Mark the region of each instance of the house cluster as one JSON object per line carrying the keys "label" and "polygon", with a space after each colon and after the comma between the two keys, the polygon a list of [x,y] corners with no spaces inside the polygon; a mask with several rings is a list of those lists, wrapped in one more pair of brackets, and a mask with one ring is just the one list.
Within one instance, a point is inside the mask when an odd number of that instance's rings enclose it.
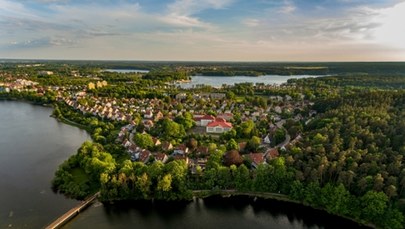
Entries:
{"label": "house cluster", "polygon": [[[122,145],[127,151],[132,161],[138,161],[147,164],[155,161],[159,161],[166,164],[170,160],[184,160],[190,168],[192,172],[196,172],[198,166],[204,171],[209,155],[208,147],[204,146],[197,147],[195,150],[190,150],[185,144],[181,144],[174,146],[169,142],[165,141],[161,142],[158,138],[153,138],[153,143],[156,150],[154,153],[146,149],[144,149],[136,145],[132,140],[132,135],[135,131],[135,125],[129,124],[121,128],[116,141],[122,143]],[[195,159],[190,158],[190,154],[196,155]]]}
{"label": "house cluster", "polygon": [[[204,171],[210,154],[207,146],[200,146],[193,150],[189,149],[185,144],[181,144],[174,146],[169,142],[161,142],[158,138],[153,138],[154,147],[157,151],[153,152],[142,148],[136,145],[132,140],[132,135],[135,131],[135,125],[129,124],[121,128],[116,141],[122,144],[122,145],[130,156],[131,160],[145,163],[146,164],[152,163],[155,161],[159,161],[163,163],[173,160],[185,160],[192,174],[198,173],[198,171]],[[243,155],[244,160],[249,161],[252,169],[256,169],[259,165],[268,163],[269,161],[278,157],[279,156],[279,152],[277,148],[272,148],[268,147],[263,153],[249,153]],[[246,146],[246,142],[241,142],[239,145],[241,151],[244,151]]]}
{"label": "house cluster", "polygon": [[92,90],[90,89],[100,88],[104,87],[108,85],[107,81],[103,80],[105,81],[98,81],[95,83],[91,82],[87,85],[88,89],[89,89]]}
{"label": "house cluster", "polygon": [[50,71],[40,71],[39,70],[38,75],[43,76],[49,76],[54,74],[54,72]]}
{"label": "house cluster", "polygon": [[[191,95],[192,98],[196,100],[197,99],[224,99],[226,98],[226,94],[224,93],[199,93]],[[176,100],[182,100],[188,98],[188,94],[186,93],[180,93],[175,96]]]}
{"label": "house cluster", "polygon": [[2,83],[0,85],[3,89],[2,90],[6,92],[9,92],[13,90],[20,91],[34,91],[36,92],[37,90],[36,85],[37,87],[38,83],[33,81],[22,79],[16,79],[16,80],[12,82]]}
{"label": "house cluster", "polygon": [[[197,98],[186,103],[182,102],[188,96],[184,92],[174,96],[178,99],[170,99],[166,101],[154,98],[155,99],[114,98],[98,97],[87,95],[84,91],[67,96],[60,96],[65,103],[84,113],[91,114],[101,118],[119,121],[132,122],[136,117],[140,118],[146,128],[150,128],[154,126],[155,122],[165,117],[173,119],[177,116],[188,112],[192,114],[193,118],[197,125],[204,128],[205,133],[212,134],[221,134],[233,128],[232,122],[236,113],[241,121],[254,120],[252,121],[267,120],[270,118],[276,122],[283,121],[283,114],[293,114],[296,121],[302,120],[303,118],[299,111],[303,111],[308,104],[306,100],[293,100],[290,95],[268,97],[275,102],[264,108],[245,102],[239,102],[226,99],[223,93],[204,93],[193,95]],[[206,115],[209,113],[217,115]]]}
{"label": "house cluster", "polygon": [[79,101],[80,98],[85,96],[85,92],[81,92],[76,94],[76,96],[72,98],[68,97],[62,99],[68,105],[80,111],[84,114],[91,114],[98,117],[118,121],[128,121],[128,122],[132,121],[132,116],[124,111],[121,107],[117,105],[115,99],[105,99],[107,98],[100,99],[96,99],[94,105],[82,104]]}

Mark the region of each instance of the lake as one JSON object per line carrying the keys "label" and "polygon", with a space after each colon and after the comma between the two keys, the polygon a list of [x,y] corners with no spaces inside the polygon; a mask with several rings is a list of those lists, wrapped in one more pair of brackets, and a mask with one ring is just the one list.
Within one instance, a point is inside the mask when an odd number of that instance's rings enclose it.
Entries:
{"label": "lake", "polygon": [[90,207],[69,223],[64,227],[70,229],[79,229],[96,228],[100,229],[115,228],[121,228],[156,229],[165,228],[167,229],[190,228],[197,229],[202,228],[262,229],[266,228],[285,229],[299,229],[306,228],[310,229],[327,228],[349,228],[354,229],[359,228],[363,228],[352,222],[338,217],[329,215],[322,211],[316,210],[300,205],[272,200],[262,200],[245,197],[233,197],[227,198],[215,197],[211,197],[206,199],[196,199],[192,202],[188,203],[184,203],[144,202],[141,201],[110,205],[104,205],[97,203]]}
{"label": "lake", "polygon": [[149,71],[149,70],[133,69],[104,69],[106,70],[102,70],[108,72],[123,73],[148,73]]}
{"label": "lake", "polygon": [[192,88],[202,84],[207,85],[214,87],[220,87],[224,84],[229,85],[233,85],[237,83],[243,83],[247,82],[255,84],[258,83],[270,84],[274,84],[279,85],[283,83],[286,83],[288,79],[292,79],[293,78],[298,79],[316,77],[321,77],[321,75],[313,76],[315,75],[295,75],[291,76],[271,75],[266,75],[257,77],[243,76],[191,76],[191,83],[182,83],[176,84],[183,88]]}
{"label": "lake", "polygon": [[83,130],[60,123],[53,118],[49,117],[53,109],[21,102],[0,101],[0,224],[0,228],[42,228],[77,204],[77,201],[68,199],[62,195],[54,193],[51,188],[51,181],[58,166],[71,155],[75,153],[84,141],[89,138],[88,134]]}

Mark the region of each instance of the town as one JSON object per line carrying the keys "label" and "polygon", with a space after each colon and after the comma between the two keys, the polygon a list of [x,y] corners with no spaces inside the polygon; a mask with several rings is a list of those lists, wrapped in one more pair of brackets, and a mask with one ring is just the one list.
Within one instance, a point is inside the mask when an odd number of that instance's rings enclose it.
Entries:
{"label": "town", "polygon": [[[97,194],[100,201],[107,202],[137,200],[184,201],[216,195],[240,195],[269,198],[308,205],[326,210],[330,213],[348,217],[360,222],[373,222],[380,225],[392,225],[403,221],[400,201],[405,193],[401,159],[404,152],[401,108],[405,97],[402,91],[403,80],[395,75],[385,77],[373,76],[327,76],[316,78],[294,79],[285,80],[284,84],[238,83],[214,87],[209,85],[182,86],[192,81],[195,67],[184,67],[180,64],[151,68],[137,72],[123,72],[105,71],[98,66],[88,66],[35,64],[21,65],[9,65],[0,72],[0,98],[7,100],[20,100],[53,107],[52,117],[62,122],[85,130],[91,135],[91,141],[84,142],[74,155],[59,166],[51,183],[54,189],[70,197],[81,199]],[[381,212],[369,207],[378,204],[385,206]],[[376,216],[388,216],[388,221],[375,221]],[[208,71],[214,71],[219,66],[207,67]],[[224,68],[220,68],[221,74],[227,75]],[[378,87],[365,90],[370,84]]]}
{"label": "town", "polygon": [[[294,133],[293,139],[282,125],[289,119],[297,123],[303,122],[308,123],[317,112],[307,108],[314,104],[306,100],[302,94],[293,99],[290,95],[280,96],[268,96],[266,103],[270,103],[272,105],[263,107],[227,98],[225,93],[203,93],[193,94],[187,90],[171,96],[169,103],[161,99],[147,99],[98,97],[88,92],[96,88],[100,88],[109,85],[106,81],[91,82],[79,91],[70,91],[63,87],[37,87],[38,83],[18,78],[14,82],[1,84],[6,92],[12,90],[36,92],[40,95],[46,90],[56,90],[58,100],[79,111],[84,115],[89,114],[103,120],[109,120],[127,123],[119,132],[116,141],[124,146],[132,161],[139,161],[147,164],[156,160],[165,163],[170,159],[179,160],[185,160],[193,174],[198,170],[204,171],[210,153],[207,145],[194,146],[191,150],[186,143],[173,141],[163,141],[157,137],[153,137],[148,133],[158,121],[167,118],[171,120],[188,115],[192,118],[192,128],[188,129],[188,134],[210,136],[214,138],[219,138],[221,134],[235,129],[232,123],[252,121],[264,123],[265,131],[261,133],[260,140],[256,146],[247,147],[250,139],[242,139],[233,150],[237,150],[243,154],[243,158],[251,163],[251,169],[256,169],[259,165],[276,158],[279,154],[279,150],[284,150],[302,137],[299,133]],[[142,129],[141,134],[153,143],[144,148],[135,143],[134,137],[138,129]],[[282,141],[275,139],[276,130],[283,130],[284,136],[281,136]],[[39,75],[54,74],[49,71],[38,72]],[[259,90],[264,85],[258,85]],[[237,115],[236,120],[233,113]]]}

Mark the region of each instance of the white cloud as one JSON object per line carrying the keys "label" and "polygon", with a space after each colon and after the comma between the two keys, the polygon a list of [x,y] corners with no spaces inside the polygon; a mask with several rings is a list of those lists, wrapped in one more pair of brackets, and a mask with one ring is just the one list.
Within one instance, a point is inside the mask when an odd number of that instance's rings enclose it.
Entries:
{"label": "white cloud", "polygon": [[37,18],[37,16],[32,12],[26,9],[24,5],[21,3],[13,1],[7,0],[0,0],[0,18],[3,17],[11,16],[12,17],[22,17]]}
{"label": "white cloud", "polygon": [[260,22],[260,20],[256,19],[248,18],[250,19],[246,19],[242,21],[243,24],[249,27],[255,27],[259,26]]}
{"label": "white cloud", "polygon": [[194,15],[208,9],[222,9],[230,5],[234,0],[219,0],[221,1],[215,0],[177,0],[172,3],[167,5],[167,12],[165,16],[161,17],[161,20],[168,23],[176,26],[193,27],[197,27],[202,28],[211,29],[214,27],[208,23],[202,21],[198,18],[193,16]]}
{"label": "white cloud", "polygon": [[175,2],[168,5],[168,8],[169,14],[188,16],[193,15],[202,11],[209,9],[222,9],[229,5],[234,1],[232,0],[176,0]]}
{"label": "white cloud", "polygon": [[292,1],[286,0],[284,0],[284,3],[282,7],[280,7],[278,11],[279,13],[288,14],[292,13],[297,9],[295,5]]}
{"label": "white cloud", "polygon": [[213,27],[209,24],[201,21],[200,19],[188,16],[171,14],[172,15],[160,16],[162,17],[157,17],[161,22],[167,24],[180,27],[186,27],[205,28],[211,28]]}
{"label": "white cloud", "polygon": [[405,28],[404,24],[405,20],[405,1],[392,7],[374,11],[373,12],[377,13],[377,16],[373,17],[372,21],[381,25],[373,30],[373,39],[377,42],[388,46],[402,48],[400,49],[405,49]]}

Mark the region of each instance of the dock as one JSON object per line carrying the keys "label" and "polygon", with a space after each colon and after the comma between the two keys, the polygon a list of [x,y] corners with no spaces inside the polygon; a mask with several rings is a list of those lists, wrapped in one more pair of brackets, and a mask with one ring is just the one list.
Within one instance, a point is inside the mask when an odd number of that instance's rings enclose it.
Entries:
{"label": "dock", "polygon": [[98,197],[100,193],[98,191],[97,193],[90,197],[89,197],[83,201],[77,206],[71,209],[67,212],[54,221],[49,225],[45,228],[48,229],[53,229],[62,227],[65,224],[76,216],[83,210],[92,204],[94,200]]}

